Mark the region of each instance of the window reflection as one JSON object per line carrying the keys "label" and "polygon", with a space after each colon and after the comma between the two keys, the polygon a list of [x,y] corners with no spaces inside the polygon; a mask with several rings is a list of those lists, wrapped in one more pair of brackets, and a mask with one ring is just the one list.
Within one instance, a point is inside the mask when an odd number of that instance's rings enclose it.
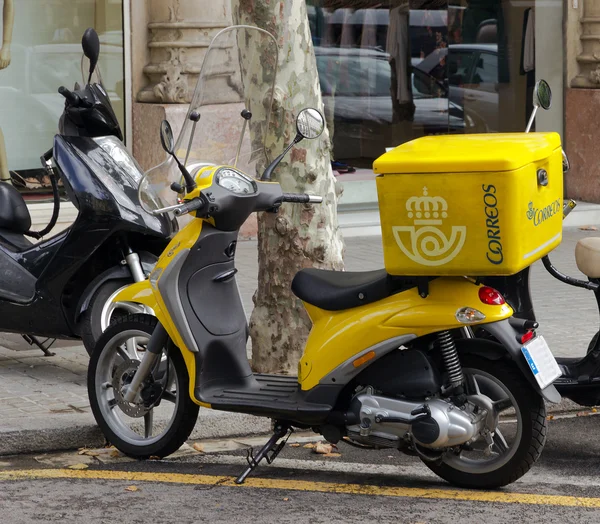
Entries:
{"label": "window reflection", "polygon": [[31,199],[51,199],[49,183],[38,157],[52,147],[65,100],[56,92],[62,84],[72,90],[75,82],[83,83],[81,68],[82,49],[81,38],[86,28],[94,27],[99,35],[101,46],[99,67],[114,110],[122,125],[124,120],[123,88],[124,84],[123,61],[122,0],[12,0],[15,7],[12,36],[10,65],[0,71],[0,128],[3,132],[8,166],[13,184]]}
{"label": "window reflection", "polygon": [[535,82],[534,13],[539,0],[512,2],[508,0],[420,0],[398,1],[342,0],[308,0],[309,18],[328,125],[333,139],[333,154],[341,172],[369,171],[373,160],[390,148],[417,137],[431,134],[522,131],[531,110],[531,91]]}

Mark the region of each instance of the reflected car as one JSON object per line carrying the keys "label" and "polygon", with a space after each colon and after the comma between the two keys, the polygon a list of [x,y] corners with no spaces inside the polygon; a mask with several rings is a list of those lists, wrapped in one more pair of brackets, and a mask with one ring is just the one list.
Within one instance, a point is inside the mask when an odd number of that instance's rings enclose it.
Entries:
{"label": "reflected car", "polygon": [[455,44],[443,49],[439,49],[429,55],[415,67],[427,74],[432,74],[447,62],[447,82],[449,90],[449,97],[451,101],[465,108],[469,115],[474,121],[475,131],[480,132],[492,132],[499,131],[498,55],[498,44],[476,44]]}
{"label": "reflected car", "polygon": [[457,104],[448,100],[447,87],[430,74],[411,66],[411,95],[415,108],[412,120],[407,121],[400,137],[393,131],[394,113],[391,90],[392,74],[389,55],[381,50],[349,48],[315,47],[315,52],[325,110],[329,119],[333,116],[333,144],[336,158],[375,158],[385,152],[385,148],[422,135],[457,133],[465,133],[465,117],[463,109]]}

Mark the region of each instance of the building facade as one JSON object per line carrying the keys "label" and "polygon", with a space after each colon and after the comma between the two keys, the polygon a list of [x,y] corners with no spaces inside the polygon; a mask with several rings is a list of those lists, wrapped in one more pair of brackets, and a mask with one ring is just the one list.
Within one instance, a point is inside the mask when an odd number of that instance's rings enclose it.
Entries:
{"label": "building facade", "polygon": [[[374,204],[375,194],[371,162],[388,148],[426,134],[503,132],[523,130],[532,108],[531,100],[534,83],[541,78],[548,79],[554,94],[552,110],[538,113],[535,129],[559,131],[573,166],[565,182],[568,196],[600,203],[600,189],[596,179],[600,162],[596,157],[596,123],[600,118],[600,1],[591,0],[306,0],[327,120],[332,134],[334,171],[345,188],[344,202]],[[79,41],[86,26],[96,27],[102,44],[100,65],[104,81],[123,126],[128,144],[143,168],[149,168],[163,159],[158,133],[159,121],[168,117],[177,133],[185,114],[209,41],[219,30],[233,23],[229,0],[4,0],[3,17],[4,52],[9,35],[10,63],[0,49],[0,128],[4,137],[7,168],[32,203],[47,196],[38,157],[51,146],[63,102],[55,89],[81,80]],[[37,204],[38,214],[44,215],[45,204]],[[0,176],[3,156],[0,146]]]}

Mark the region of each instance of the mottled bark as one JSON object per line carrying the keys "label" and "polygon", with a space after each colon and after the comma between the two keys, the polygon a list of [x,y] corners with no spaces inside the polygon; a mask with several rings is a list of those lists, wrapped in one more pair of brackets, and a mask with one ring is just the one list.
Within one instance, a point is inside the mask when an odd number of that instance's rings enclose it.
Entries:
{"label": "mottled bark", "polygon": [[[295,147],[275,171],[274,179],[281,183],[284,191],[316,194],[324,197],[323,204],[314,206],[284,204],[277,215],[264,213],[258,217],[259,268],[257,291],[254,296],[255,307],[250,322],[253,352],[253,367],[260,372],[285,372],[295,374],[311,324],[310,320],[300,301],[292,293],[290,287],[294,275],[302,268],[313,267],[343,270],[343,241],[338,227],[336,182],[331,170],[329,133],[326,128],[321,138],[312,141],[304,140]],[[295,116],[302,107],[314,107],[323,110],[317,70],[304,0],[232,0],[234,23],[254,25],[267,30],[277,37],[279,48],[279,63],[271,122],[266,143],[270,158],[276,157],[295,136]]]}

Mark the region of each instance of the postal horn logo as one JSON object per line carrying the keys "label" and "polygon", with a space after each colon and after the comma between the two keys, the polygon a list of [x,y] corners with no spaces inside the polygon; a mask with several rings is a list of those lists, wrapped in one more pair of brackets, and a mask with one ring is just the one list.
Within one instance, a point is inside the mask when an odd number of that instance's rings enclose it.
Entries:
{"label": "postal horn logo", "polygon": [[443,227],[443,220],[448,217],[448,205],[445,199],[440,196],[429,196],[427,187],[423,187],[423,197],[410,197],[406,202],[406,210],[408,218],[413,220],[413,226],[393,226],[392,228],[395,239],[402,252],[411,260],[416,263],[427,266],[439,266],[447,263],[456,257],[464,245],[466,237],[467,226],[451,226],[449,237],[439,226]]}

